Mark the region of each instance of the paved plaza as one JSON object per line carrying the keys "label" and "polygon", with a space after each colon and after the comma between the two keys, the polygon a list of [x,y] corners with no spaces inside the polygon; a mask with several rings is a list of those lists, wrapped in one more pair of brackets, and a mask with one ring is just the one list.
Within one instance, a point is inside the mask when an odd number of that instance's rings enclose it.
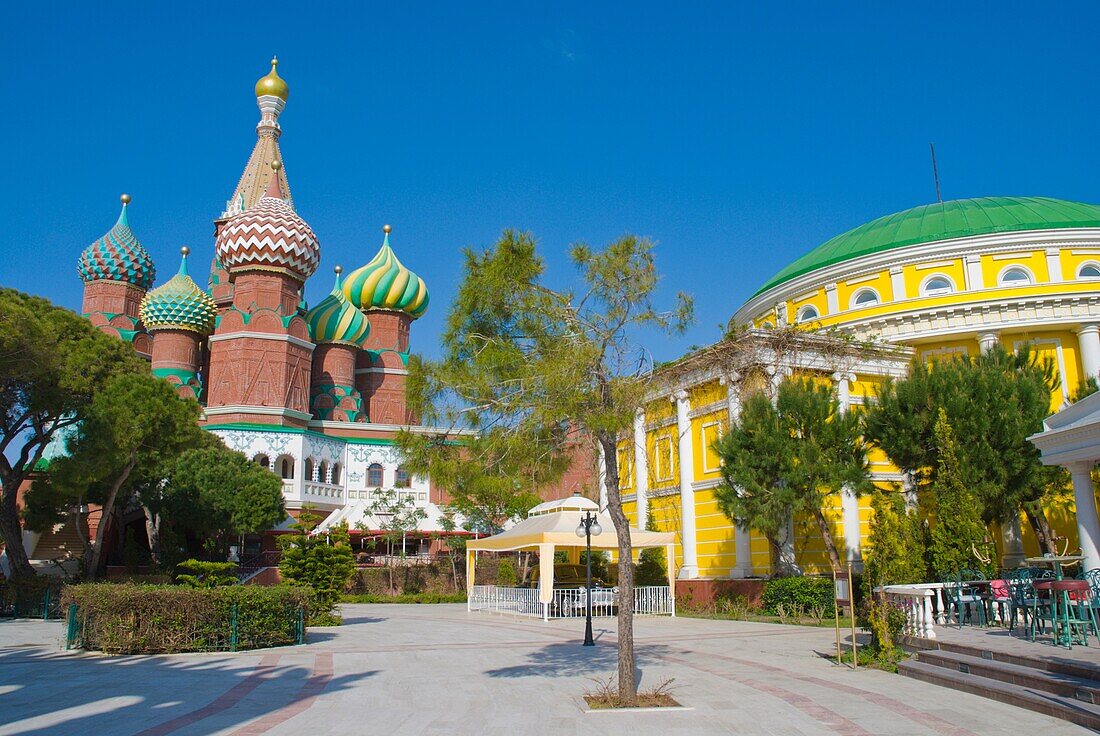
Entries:
{"label": "paved plaza", "polygon": [[636,627],[642,687],[674,677],[677,697],[690,711],[586,713],[582,692],[615,671],[614,621],[597,621],[598,647],[582,649],[583,621],[544,622],[466,612],[463,605],[348,605],[343,628],[311,629],[309,645],[234,654],[115,657],[61,651],[63,627],[59,622],[15,621],[0,623],[0,734],[194,735],[203,734],[415,734],[513,736],[520,734],[744,734],[809,735],[950,734],[954,736],[1042,733],[1046,736],[1089,733],[1085,729],[1017,708],[878,671],[840,669],[816,653],[830,651],[834,633],[829,629],[679,618],[639,618]]}

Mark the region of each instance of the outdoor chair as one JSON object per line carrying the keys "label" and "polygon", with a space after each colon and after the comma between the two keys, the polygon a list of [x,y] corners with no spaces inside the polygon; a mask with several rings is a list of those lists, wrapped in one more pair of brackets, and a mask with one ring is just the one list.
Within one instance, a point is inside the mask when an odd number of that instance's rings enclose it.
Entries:
{"label": "outdoor chair", "polygon": [[1057,614],[1056,599],[1051,587],[1056,581],[1052,579],[1032,580],[1032,595],[1029,600],[1028,612],[1030,619],[1028,626],[1028,639],[1035,642],[1036,634],[1044,633],[1045,627],[1044,622],[1049,622],[1052,633],[1057,637],[1057,629],[1056,620]]}
{"label": "outdoor chair", "polygon": [[1054,597],[1057,619],[1055,642],[1068,648],[1074,643],[1088,645],[1088,636],[1090,629],[1100,642],[1100,631],[1097,627],[1097,622],[1093,606],[1094,597],[1088,580],[1066,579],[1052,582],[1050,586]]}
{"label": "outdoor chair", "polygon": [[954,576],[949,576],[943,581],[950,612],[953,607],[957,623],[960,629],[968,618],[974,626],[974,609],[977,608],[979,625],[985,626],[987,621],[986,610],[987,598],[978,587],[968,585],[969,581],[985,581],[985,575],[979,571],[964,569]]}

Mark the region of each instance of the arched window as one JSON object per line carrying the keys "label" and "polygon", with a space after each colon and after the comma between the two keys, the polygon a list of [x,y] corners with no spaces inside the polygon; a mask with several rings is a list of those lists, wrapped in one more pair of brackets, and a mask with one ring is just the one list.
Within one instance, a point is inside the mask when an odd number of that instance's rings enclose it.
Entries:
{"label": "arched window", "polygon": [[1002,271],[999,281],[1000,285],[1005,286],[1014,286],[1031,284],[1033,280],[1029,272],[1021,266],[1011,266]]}
{"label": "arched window", "polygon": [[339,485],[341,481],[340,479],[341,467],[339,463],[334,463],[332,467],[331,474],[331,483]]}
{"label": "arched window", "polygon": [[1094,263],[1083,264],[1078,272],[1078,279],[1089,279],[1100,278],[1100,266]]}
{"label": "arched window", "polygon": [[954,292],[954,285],[948,277],[939,274],[928,277],[921,286],[921,293],[926,296],[950,293]]}
{"label": "arched window", "polygon": [[309,481],[315,481],[318,479],[315,473],[315,466],[312,458],[307,458],[305,461],[305,478]]}
{"label": "arched window", "polygon": [[816,319],[819,317],[819,311],[813,306],[805,306],[799,310],[797,317],[797,322],[804,322]]}
{"label": "arched window", "polygon": [[266,469],[270,469],[271,465],[270,459],[267,455],[263,454],[257,454],[253,459],[257,464]]}
{"label": "arched window", "polygon": [[326,460],[322,460],[319,466],[318,473],[318,481],[322,483],[328,483],[328,464]]}
{"label": "arched window", "polygon": [[399,466],[396,472],[395,488],[407,488],[411,487],[411,477],[407,470],[403,466]]}
{"label": "arched window", "polygon": [[279,474],[282,478],[288,480],[294,478],[294,469],[295,461],[293,457],[283,455],[277,460],[277,466]]}
{"label": "arched window", "polygon": [[874,305],[880,303],[880,298],[878,294],[874,289],[869,288],[865,288],[857,291],[854,296],[851,303],[853,308],[859,308]]}
{"label": "arched window", "polygon": [[380,488],[383,484],[383,468],[381,464],[377,463],[373,463],[368,467],[367,476],[367,486],[374,488]]}

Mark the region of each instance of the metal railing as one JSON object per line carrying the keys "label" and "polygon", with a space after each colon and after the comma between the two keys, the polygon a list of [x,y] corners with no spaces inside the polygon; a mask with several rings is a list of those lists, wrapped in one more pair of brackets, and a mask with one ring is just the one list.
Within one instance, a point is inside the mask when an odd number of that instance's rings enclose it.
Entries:
{"label": "metal railing", "polygon": [[[549,603],[540,602],[537,588],[519,588],[488,585],[474,585],[468,598],[468,611],[485,611],[544,618],[584,618],[588,602],[587,592],[584,587],[554,589]],[[675,602],[668,586],[646,586],[634,588],[634,612],[638,615],[675,615]],[[591,604],[593,617],[610,617],[617,614],[617,601],[618,589],[599,587],[592,590]]]}

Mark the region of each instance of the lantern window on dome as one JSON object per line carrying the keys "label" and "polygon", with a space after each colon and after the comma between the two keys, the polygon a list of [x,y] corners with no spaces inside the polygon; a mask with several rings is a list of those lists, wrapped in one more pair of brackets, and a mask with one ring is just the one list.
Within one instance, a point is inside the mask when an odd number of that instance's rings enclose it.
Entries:
{"label": "lantern window on dome", "polygon": [[810,306],[805,306],[798,311],[797,318],[797,322],[800,323],[811,321],[819,318],[819,313],[816,307]]}
{"label": "lantern window on dome", "polygon": [[1082,265],[1078,272],[1077,279],[1096,279],[1100,278],[1100,265],[1091,262]]}
{"label": "lantern window on dome", "polygon": [[879,294],[873,288],[864,288],[857,291],[854,295],[851,302],[851,308],[861,308],[879,304],[881,301]]}
{"label": "lantern window on dome", "polygon": [[1000,286],[1013,286],[1028,285],[1034,283],[1034,280],[1029,272],[1024,268],[1020,266],[1010,266],[1003,270],[1000,275],[998,282]]}
{"label": "lantern window on dome", "polygon": [[931,296],[951,293],[955,290],[953,282],[946,276],[939,274],[934,274],[923,281],[920,290],[921,295],[926,296]]}

